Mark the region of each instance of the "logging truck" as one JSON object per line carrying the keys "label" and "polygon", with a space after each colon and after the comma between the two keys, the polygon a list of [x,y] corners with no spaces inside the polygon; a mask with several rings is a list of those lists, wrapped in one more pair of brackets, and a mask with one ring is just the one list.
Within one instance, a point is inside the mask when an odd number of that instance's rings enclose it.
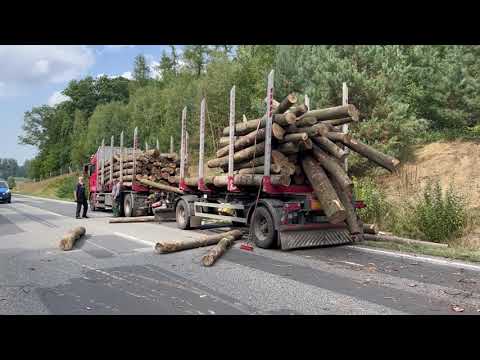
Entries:
{"label": "logging truck", "polygon": [[[111,210],[113,205],[112,190],[114,179],[121,180],[122,185],[119,208],[120,216],[130,217],[150,215],[157,209],[173,211],[176,197],[182,192],[175,188],[149,181],[133,174],[139,174],[141,156],[149,152],[147,143],[144,154],[139,150],[138,145],[138,129],[135,128],[133,137],[134,141],[133,147],[123,147],[124,133],[120,133],[120,147],[114,147],[114,137],[112,136],[110,146],[106,146],[104,139],[96,153],[90,157],[90,162],[84,165],[83,172],[89,179],[89,202],[91,211],[102,210]],[[171,142],[171,152],[163,155],[174,157],[173,148],[173,142]],[[149,151],[161,157],[158,148],[158,139],[157,148]]]}

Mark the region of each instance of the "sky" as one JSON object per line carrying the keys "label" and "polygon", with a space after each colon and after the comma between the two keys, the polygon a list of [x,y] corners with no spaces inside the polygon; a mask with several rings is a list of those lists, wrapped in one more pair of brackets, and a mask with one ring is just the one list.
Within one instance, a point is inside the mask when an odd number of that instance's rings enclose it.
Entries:
{"label": "sky", "polygon": [[37,152],[36,147],[18,144],[18,136],[22,134],[23,117],[25,112],[30,110],[34,107],[47,104],[52,106],[62,101],[64,97],[61,93],[71,79],[79,79],[89,76],[96,77],[100,75],[131,77],[135,55],[143,54],[151,68],[158,63],[163,50],[169,52],[169,46],[153,45],[107,45],[97,46],[75,45],[28,45],[16,46],[0,45],[0,129],[2,136],[0,142],[0,158],[13,158],[17,160],[20,166],[27,159],[33,158]]}

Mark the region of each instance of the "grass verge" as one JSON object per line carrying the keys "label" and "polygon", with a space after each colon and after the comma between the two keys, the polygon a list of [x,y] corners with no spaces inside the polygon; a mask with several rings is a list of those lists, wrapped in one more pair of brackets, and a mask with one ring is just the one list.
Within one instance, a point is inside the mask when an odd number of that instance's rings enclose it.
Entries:
{"label": "grass verge", "polygon": [[389,250],[400,251],[413,254],[418,254],[441,257],[472,262],[480,263],[480,250],[473,250],[455,247],[441,248],[430,247],[426,245],[412,245],[378,241],[369,241],[365,240],[359,244],[369,247],[386,249]]}

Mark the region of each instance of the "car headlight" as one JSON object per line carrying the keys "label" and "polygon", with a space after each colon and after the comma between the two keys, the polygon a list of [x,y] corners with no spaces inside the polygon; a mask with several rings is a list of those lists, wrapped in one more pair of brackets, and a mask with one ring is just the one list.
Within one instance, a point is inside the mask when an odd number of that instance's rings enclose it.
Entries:
{"label": "car headlight", "polygon": [[6,191],[7,194],[11,192],[10,191],[9,189],[7,190]]}

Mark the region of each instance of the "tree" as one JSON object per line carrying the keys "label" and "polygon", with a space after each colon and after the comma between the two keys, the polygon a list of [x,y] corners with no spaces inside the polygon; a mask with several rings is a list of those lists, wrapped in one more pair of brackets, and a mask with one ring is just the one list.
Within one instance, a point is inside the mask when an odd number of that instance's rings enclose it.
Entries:
{"label": "tree", "polygon": [[186,63],[188,68],[192,70],[198,78],[200,76],[207,62],[207,58],[209,53],[209,47],[206,45],[186,45],[183,54],[183,58]]}
{"label": "tree", "polygon": [[13,176],[9,176],[11,177],[8,177],[7,182],[10,189],[14,189],[16,186],[15,178]]}
{"label": "tree", "polygon": [[147,83],[150,77],[150,70],[148,66],[147,65],[146,60],[143,54],[140,54],[136,56],[134,64],[133,77],[138,83],[141,87],[145,86]]}

